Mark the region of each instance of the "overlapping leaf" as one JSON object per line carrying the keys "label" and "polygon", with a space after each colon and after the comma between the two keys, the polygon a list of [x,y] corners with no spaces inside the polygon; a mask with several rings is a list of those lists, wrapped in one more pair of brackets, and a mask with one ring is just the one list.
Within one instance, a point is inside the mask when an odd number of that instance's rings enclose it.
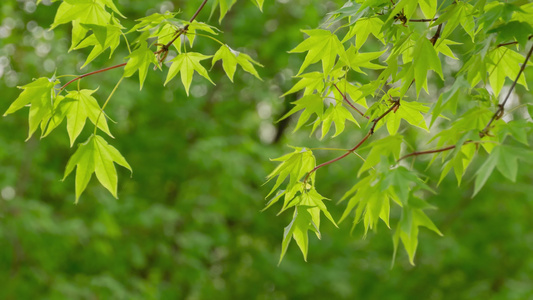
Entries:
{"label": "overlapping leaf", "polygon": [[54,86],[59,83],[59,81],[41,77],[33,82],[24,86],[18,88],[23,89],[23,91],[15,101],[10,106],[4,114],[4,116],[15,112],[27,105],[30,105],[29,116],[29,130],[28,139],[32,136],[42,122],[47,123],[52,113],[55,95]]}
{"label": "overlapping leaf", "polygon": [[289,53],[297,53],[308,52],[298,74],[300,74],[310,65],[320,61],[322,62],[323,73],[327,73],[331,71],[338,56],[346,62],[348,61],[347,55],[344,47],[336,35],[329,31],[320,29],[316,29],[312,30],[302,30],[302,32],[306,33],[309,37],[292,50]]}

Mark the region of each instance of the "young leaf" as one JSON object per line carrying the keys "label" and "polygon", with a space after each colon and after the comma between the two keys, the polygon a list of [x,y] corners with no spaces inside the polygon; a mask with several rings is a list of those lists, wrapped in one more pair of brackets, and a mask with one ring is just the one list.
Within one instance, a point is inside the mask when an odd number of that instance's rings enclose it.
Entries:
{"label": "young leaf", "polygon": [[[521,65],[524,61],[524,57],[519,53],[504,47],[499,47],[490,52],[488,56],[489,60],[487,65],[487,69],[489,72],[489,81],[495,95],[498,96],[504,84],[506,76],[507,77],[514,81],[518,74]],[[527,83],[523,72],[517,82],[522,85],[527,89]]]}
{"label": "young leaf", "polygon": [[[62,111],[64,111],[67,119],[67,129],[70,140],[71,147],[73,146],[75,141],[83,129],[88,117],[94,125],[98,121],[98,128],[105,132],[110,136],[113,137],[109,130],[106,118],[102,112],[100,107],[96,99],[91,95],[97,90],[89,90],[86,89],[78,91],[70,91],[65,98],[59,105]],[[99,119],[97,117],[102,114]]]}
{"label": "young leaf", "polygon": [[338,55],[346,62],[349,62],[344,47],[336,35],[327,30],[317,29],[312,30],[301,30],[305,33],[310,36],[309,37],[288,53],[297,53],[308,52],[304,61],[298,73],[299,76],[308,66],[322,60],[323,73],[327,74],[331,71]]}
{"label": "young leaf", "polygon": [[[290,176],[290,179],[287,190],[289,190],[304,176],[315,167],[316,163],[315,157],[313,155],[312,151],[305,148],[294,147],[295,151],[278,158],[271,160],[276,161],[281,161],[282,163],[277,166],[267,177],[267,182],[276,177],[278,177],[274,186],[267,197],[271,194],[284,182],[286,178]],[[314,173],[309,177],[314,181]]]}
{"label": "young leaf", "polygon": [[418,244],[418,239],[419,227],[422,226],[427,228],[442,236],[442,234],[421,208],[417,208],[412,206],[405,206],[402,211],[402,215],[393,238],[394,250],[394,256],[395,258],[400,239],[404,245],[405,249],[408,254],[411,265],[414,265],[414,256],[415,256]]}
{"label": "young leaf", "polygon": [[100,183],[117,199],[117,187],[118,179],[114,163],[116,163],[126,168],[132,172],[131,167],[117,149],[110,145],[101,137],[97,135],[91,135],[85,143],[79,145],[79,147],[69,160],[65,172],[63,180],[77,167],[75,184],[76,194],[76,204],[91,178],[94,172]]}
{"label": "young leaf", "polygon": [[212,7],[212,10],[211,15],[217,7],[218,6],[220,10],[219,22],[220,24],[227,13],[235,3],[237,1],[235,0],[215,0]]}
{"label": "young leaf", "polygon": [[33,82],[24,86],[18,88],[24,90],[19,96],[10,106],[4,114],[4,116],[15,112],[28,104],[30,105],[29,120],[29,131],[28,140],[39,127],[40,122],[47,122],[48,120],[47,116],[51,116],[55,94],[53,90],[54,86],[60,82],[57,80],[53,80],[43,77],[41,77]]}
{"label": "young leaf", "polygon": [[392,135],[396,134],[399,128],[401,120],[403,119],[412,125],[423,129],[429,131],[425,121],[422,113],[426,113],[429,111],[429,107],[417,102],[412,102],[402,101],[401,104],[395,113],[386,115],[387,128],[390,134]]}
{"label": "young leaf", "polygon": [[354,26],[351,26],[349,31],[346,35],[342,41],[343,43],[349,40],[354,36],[356,37],[355,44],[356,45],[355,49],[357,50],[361,48],[368,38],[371,33],[373,35],[384,44],[383,35],[380,30],[384,24],[382,20],[376,17],[372,17],[370,18],[364,18],[360,19],[356,22]]}
{"label": "young leaf", "polygon": [[99,30],[106,32],[105,38],[105,42],[101,44],[101,38],[98,38],[95,32],[94,32],[78,44],[74,49],[76,50],[91,46],[94,46],[81,68],[83,68],[89,64],[93,60],[100,55],[106,50],[110,48],[110,57],[112,56],[115,50],[119,45],[122,32],[121,29],[122,27],[111,22],[109,25],[104,26],[92,25],[91,29],[92,28],[100,28]]}
{"label": "young leaf", "polygon": [[484,185],[494,169],[496,167],[500,173],[513,182],[516,180],[516,176],[518,169],[518,165],[517,160],[520,159],[527,162],[532,160],[533,156],[533,151],[528,149],[519,148],[505,145],[501,145],[493,148],[489,156],[478,170],[476,173],[475,187],[473,197],[477,194]]}
{"label": "young leaf", "polygon": [[199,53],[191,52],[179,54],[178,56],[171,60],[173,63],[169,69],[165,83],[165,85],[173,78],[179,73],[181,72],[181,79],[186,91],[187,95],[189,95],[189,89],[192,82],[193,75],[195,71],[202,76],[207,79],[214,84],[214,83],[210,78],[207,71],[200,63],[200,61],[210,58],[211,56],[204,55]]}
{"label": "young leaf", "polygon": [[399,135],[392,135],[373,142],[365,148],[369,148],[371,149],[363,165],[359,170],[358,175],[359,176],[365,171],[373,167],[381,161],[381,156],[388,157],[393,156],[395,160],[398,160],[401,148],[400,146],[403,140],[403,136]]}
{"label": "young leaf", "polygon": [[313,94],[316,90],[319,94],[323,90],[324,86],[324,75],[319,72],[313,72],[309,73],[303,74],[294,77],[299,78],[303,78],[294,85],[291,89],[280,97],[284,97],[288,95],[299,91],[305,88],[303,95]]}
{"label": "young leaf", "polygon": [[258,66],[263,67],[261,64],[253,60],[249,55],[236,51],[232,49],[226,45],[222,45],[213,57],[212,62],[213,66],[218,60],[222,60],[223,68],[227,75],[229,79],[233,82],[234,74],[235,73],[237,64],[238,64],[247,72],[255,76],[256,78],[261,79],[259,75],[253,66],[254,64]]}
{"label": "young leaf", "polygon": [[280,256],[279,264],[282,260],[287,250],[291,240],[294,239],[298,245],[303,255],[305,261],[307,261],[308,245],[308,230],[318,231],[316,225],[312,221],[312,216],[308,207],[304,206],[296,206],[294,213],[293,218],[289,225],[284,229],[284,233],[282,243],[282,250]]}
{"label": "young leaf", "polygon": [[[419,94],[421,89],[427,85],[427,71],[434,70],[443,80],[443,75],[440,61],[437,54],[435,49],[428,39],[421,37],[415,46],[414,53],[413,52],[414,62],[412,66],[414,70],[414,76],[416,87],[417,97]],[[406,81],[405,84],[410,85],[410,81]]]}
{"label": "young leaf", "polygon": [[132,52],[127,58],[129,58],[124,70],[124,77],[128,77],[132,76],[135,72],[139,71],[139,75],[140,89],[142,89],[148,70],[151,64],[157,65],[157,60],[153,52],[148,47],[146,42],[142,41],[137,49]]}
{"label": "young leaf", "polygon": [[91,24],[105,26],[107,25],[111,16],[105,9],[104,3],[100,0],[96,1],[92,0],[67,0],[62,2],[58,9],[53,23],[51,26],[52,29],[61,24],[67,23],[76,20],[80,23],[87,24]]}
{"label": "young leaf", "polygon": [[[352,114],[340,103],[335,106],[331,104],[329,108],[326,111],[321,119],[322,123],[322,132],[321,139],[328,133],[332,123],[336,124],[335,125],[336,131],[333,137],[336,137],[344,131],[346,121],[350,121],[360,127],[358,123],[354,118]],[[318,127],[321,122],[315,122],[314,128]]]}
{"label": "young leaf", "polygon": [[304,109],[298,120],[297,124],[294,130],[294,132],[298,130],[313,114],[316,114],[318,118],[321,118],[323,113],[324,107],[323,100],[321,96],[317,94],[313,94],[311,95],[307,95],[296,101],[292,102],[295,106],[286,114],[281,118],[278,122],[303,109]]}

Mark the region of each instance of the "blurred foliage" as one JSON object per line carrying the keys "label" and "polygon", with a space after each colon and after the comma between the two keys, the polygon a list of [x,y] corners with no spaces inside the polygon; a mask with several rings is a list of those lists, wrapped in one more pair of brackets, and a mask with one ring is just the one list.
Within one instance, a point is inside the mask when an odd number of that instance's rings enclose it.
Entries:
{"label": "blurred foliage", "polygon": [[[321,242],[312,236],[308,263],[303,262],[297,247],[290,248],[282,264],[277,266],[280,249],[279,237],[290,216],[276,218],[274,210],[261,213],[268,188],[261,186],[273,164],[267,159],[288,151],[286,144],[297,145],[310,143],[305,133],[284,138],[287,122],[273,123],[290,109],[289,102],[296,100],[278,98],[294,84],[292,78],[304,58],[286,53],[303,39],[300,29],[315,28],[327,12],[342,6],[342,1],[295,0],[291,1],[265,1],[262,14],[251,1],[241,1],[230,10],[221,24],[224,41],[247,52],[265,67],[258,70],[264,82],[238,69],[233,85],[218,65],[209,73],[216,87],[200,79],[194,81],[189,98],[177,80],[162,88],[165,74],[150,70],[142,92],[134,80],[124,81],[108,108],[108,113],[118,124],[110,124],[117,139],[113,142],[135,170],[131,179],[128,171],[120,169],[119,200],[115,199],[93,179],[79,205],[74,205],[73,177],[60,182],[68,158],[73,152],[65,132],[54,132],[43,142],[35,137],[26,142],[28,117],[21,112],[2,119],[0,129],[0,299],[354,299],[415,299],[422,297],[429,299],[533,299],[533,173],[521,167],[517,183],[512,185],[497,173],[492,176],[483,190],[472,200],[472,190],[459,189],[452,174],[445,178],[430,202],[439,208],[430,215],[443,234],[442,238],[422,230],[416,268],[410,266],[405,254],[401,254],[394,268],[389,270],[393,245],[385,227],[361,240],[362,230],[357,228],[350,236],[350,224],[343,224],[338,231],[325,222]],[[68,25],[48,32],[57,5],[46,2],[36,7],[33,1],[4,0],[0,5],[0,111],[4,111],[20,92],[16,87],[43,75],[83,73],[80,69],[87,52],[67,52],[70,44]],[[317,172],[322,192],[337,201],[354,180],[357,160],[353,159]],[[121,0],[117,4],[130,21],[157,11],[180,10],[189,17],[198,7],[191,1],[164,2]],[[105,99],[122,72],[111,71],[82,80],[83,89],[101,87],[96,94]],[[121,62],[128,52],[121,47],[110,62],[101,57],[91,66],[94,70]],[[345,147],[355,137],[343,136],[326,142],[332,147]],[[204,40],[195,46],[206,52],[214,53],[219,45]],[[338,219],[343,207],[330,205],[331,213]],[[516,90],[531,102],[533,96],[520,87]],[[198,19],[207,22],[209,14],[206,10]],[[455,65],[443,65],[445,75]],[[219,21],[216,12],[209,22]],[[475,172],[480,160],[468,172]]]}

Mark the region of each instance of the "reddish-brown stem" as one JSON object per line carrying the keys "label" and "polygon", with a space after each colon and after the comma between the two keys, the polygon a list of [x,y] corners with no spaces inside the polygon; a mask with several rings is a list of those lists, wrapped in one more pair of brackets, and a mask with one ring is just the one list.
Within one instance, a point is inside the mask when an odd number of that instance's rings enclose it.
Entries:
{"label": "reddish-brown stem", "polygon": [[304,186],[305,186],[310,175],[315,172],[322,167],[323,167],[340,160],[346,157],[353,152],[359,148],[370,136],[374,134],[375,127],[379,121],[392,111],[399,107],[400,103],[399,101],[395,101],[393,105],[386,111],[381,115],[379,117],[372,120],[373,125],[367,133],[359,143],[354,147],[350,149],[344,154],[336,158],[318,165],[309,172],[307,174],[304,180]]}
{"label": "reddish-brown stem", "polygon": [[438,18],[435,18],[431,19],[410,19],[409,22],[430,22],[438,20]]}
{"label": "reddish-brown stem", "polygon": [[[449,146],[433,150],[420,151],[416,151],[403,156],[400,158],[399,158],[397,162],[401,162],[400,161],[409,157],[423,155],[427,154],[431,154],[443,152],[456,148],[456,145],[453,145]],[[472,143],[478,143],[478,142],[470,140],[466,141],[463,145],[464,145]]]}
{"label": "reddish-brown stem", "polygon": [[439,153],[453,149],[457,146],[454,145],[434,150],[420,151],[416,151],[409,154],[405,155],[398,159],[398,162],[409,157],[422,155],[427,154]]}
{"label": "reddish-brown stem", "polygon": [[351,107],[356,111],[362,116],[368,119],[370,118],[364,114],[364,113],[354,106],[345,95],[341,91],[335,83],[333,83],[333,85],[341,95],[343,98],[348,104]]}
{"label": "reddish-brown stem", "polygon": [[[518,41],[514,41],[514,42],[501,43],[495,46],[498,48],[499,47],[510,45],[518,44]],[[533,35],[530,35],[528,38],[528,40],[532,39],[533,37]]]}
{"label": "reddish-brown stem", "polygon": [[64,90],[67,86],[76,81],[88,76],[100,73],[125,66],[128,63],[123,63],[121,64],[120,64],[102,69],[88,73],[81,75],[71,80],[61,87],[60,91]]}
{"label": "reddish-brown stem", "polygon": [[533,52],[533,45],[532,45],[518,73],[516,78],[512,84],[504,100],[501,104],[498,105],[498,108],[488,123],[485,127],[480,133],[481,138],[482,137],[486,136],[491,125],[494,121],[500,118],[503,116],[504,110],[505,105],[510,97],[510,96],[525,68]]}

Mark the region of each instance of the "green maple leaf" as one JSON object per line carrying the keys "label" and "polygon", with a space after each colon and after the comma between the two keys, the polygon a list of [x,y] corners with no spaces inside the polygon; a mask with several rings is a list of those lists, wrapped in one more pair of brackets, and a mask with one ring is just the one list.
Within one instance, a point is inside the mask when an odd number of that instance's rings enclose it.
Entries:
{"label": "green maple leaf", "polygon": [[310,36],[309,37],[288,53],[297,53],[308,52],[300,69],[298,75],[302,73],[308,66],[322,60],[323,73],[327,73],[330,72],[334,65],[337,55],[346,62],[349,62],[344,47],[336,35],[327,30],[317,29],[312,30],[301,30],[305,33]]}
{"label": "green maple leaf", "polygon": [[409,206],[405,206],[402,211],[402,215],[393,238],[394,249],[392,265],[395,259],[400,240],[403,244],[407,253],[408,253],[410,263],[414,266],[414,256],[415,256],[418,244],[418,239],[419,227],[422,226],[427,228],[442,236],[442,234],[428,216],[424,213],[423,209],[427,208],[431,208],[431,206],[421,199],[412,196],[409,200]]}
{"label": "green maple leaf", "polygon": [[488,31],[487,33],[496,33],[496,43],[500,43],[505,41],[509,39],[509,37],[513,37],[520,45],[525,46],[528,40],[529,35],[533,32],[533,27],[529,24],[525,22],[512,21],[508,23],[501,25],[493,29]]}
{"label": "green maple leaf", "polygon": [[299,247],[303,255],[305,261],[307,260],[308,246],[308,231],[311,230],[318,232],[317,226],[313,223],[310,208],[303,206],[297,206],[295,209],[292,220],[287,227],[285,227],[283,236],[282,245],[282,249],[278,265],[281,262],[285,254],[292,239],[294,239]]}
{"label": "green maple leaf", "polygon": [[432,27],[437,26],[446,22],[446,26],[444,26],[442,31],[440,35],[440,38],[437,42],[437,46],[445,40],[457,27],[459,23],[474,42],[475,32],[474,9],[472,5],[461,1],[454,4],[455,5],[450,5],[448,10],[447,10],[440,16],[436,22],[432,23]]}
{"label": "green maple leaf", "polygon": [[226,45],[222,45],[219,49],[214,55],[212,61],[213,66],[217,61],[222,60],[223,68],[227,75],[229,79],[233,82],[234,74],[236,70],[237,64],[241,66],[245,71],[255,76],[256,78],[261,79],[259,75],[253,66],[254,64],[258,66],[263,67],[261,64],[253,60],[249,55],[236,51],[232,49]]}
{"label": "green maple leaf", "polygon": [[355,210],[355,217],[354,217],[352,230],[355,229],[356,224],[362,219],[365,227],[365,235],[367,234],[368,230],[377,228],[378,222],[380,219],[390,228],[389,222],[390,208],[390,201],[391,195],[389,191],[379,189],[374,183],[377,179],[374,173],[362,179],[348,191],[344,195],[339,202],[343,201],[349,198],[347,206],[339,222],[339,223],[346,219],[351,212]]}
{"label": "green maple leaf", "polygon": [[371,149],[363,165],[359,170],[358,175],[359,176],[365,171],[373,167],[381,161],[381,156],[387,157],[391,156],[398,161],[401,148],[401,144],[403,140],[403,136],[399,135],[392,135],[382,139],[372,142],[369,146],[365,147]]}
{"label": "green maple leaf", "polygon": [[435,48],[438,53],[441,53],[451,58],[456,59],[457,59],[457,56],[456,58],[448,45],[460,45],[461,43],[456,42],[449,40],[444,40],[435,47]]}
{"label": "green maple leaf", "polygon": [[393,135],[396,134],[399,128],[401,120],[403,119],[412,125],[429,131],[425,121],[422,113],[426,113],[429,111],[429,107],[417,102],[410,102],[402,101],[395,113],[392,113],[386,116],[387,127],[389,134]]}
{"label": "green maple leaf", "polygon": [[350,29],[342,41],[343,43],[355,36],[355,49],[357,50],[361,48],[368,38],[371,33],[373,35],[384,44],[383,35],[381,29],[384,24],[382,20],[376,17],[372,17],[370,18],[364,18],[360,19],[356,22],[354,26],[350,27]]}
{"label": "green maple leaf", "polygon": [[291,89],[280,97],[284,97],[288,95],[299,91],[305,88],[303,95],[307,95],[312,94],[316,91],[321,92],[324,87],[324,75],[319,72],[312,72],[310,73],[302,74],[298,76],[295,76],[295,78],[301,78],[300,81],[295,84]]}
{"label": "green maple leaf", "polygon": [[41,77],[33,82],[24,86],[18,87],[19,89],[23,89],[23,91],[15,101],[10,106],[3,116],[13,113],[17,111],[25,106],[30,105],[29,118],[29,132],[28,139],[32,136],[42,122],[47,123],[52,112],[55,93],[53,89],[56,84],[60,84],[58,80],[53,80],[43,77]]}
{"label": "green maple leaf", "polygon": [[150,15],[136,20],[137,24],[130,29],[127,33],[130,33],[136,31],[147,31],[166,24],[179,23],[179,20],[173,18],[178,14],[166,11],[164,14],[156,13]]}
{"label": "green maple leaf", "polygon": [[235,3],[237,1],[235,0],[215,0],[212,7],[211,15],[213,14],[217,7],[220,9],[219,23],[221,22],[227,13]]}
{"label": "green maple leaf", "polygon": [[423,13],[426,18],[432,18],[435,16],[437,9],[437,0],[421,0],[423,1],[419,1],[419,6]]}
{"label": "green maple leaf", "polygon": [[286,114],[278,120],[278,122],[303,109],[304,110],[300,116],[298,120],[297,124],[294,130],[294,132],[298,130],[314,113],[320,118],[322,117],[324,108],[323,100],[321,96],[317,94],[313,94],[311,95],[305,95],[300,99],[291,103],[296,105]]}
{"label": "green maple leaf", "polygon": [[279,262],[281,263],[290,243],[291,239],[294,239],[298,245],[304,257],[305,262],[307,260],[308,246],[308,231],[310,230],[314,231],[319,239],[321,238],[320,231],[320,212],[322,212],[337,228],[337,225],[323,202],[325,198],[318,193],[314,188],[301,194],[294,202],[296,206],[291,223],[285,228],[282,244],[282,250]]}
{"label": "green maple leaf", "polygon": [[142,89],[148,70],[151,64],[157,65],[157,60],[153,52],[148,47],[146,42],[142,41],[137,49],[132,52],[127,58],[129,58],[124,70],[124,77],[128,77],[132,76],[135,72],[139,72],[140,89]]}
{"label": "green maple leaf", "polygon": [[[352,114],[340,103],[336,105],[330,105],[326,111],[321,119],[322,123],[322,133],[321,138],[324,138],[329,131],[332,123],[334,123],[336,131],[333,137],[336,137],[344,131],[346,121],[350,121],[360,127],[358,123],[354,118]],[[313,132],[320,124],[320,122],[315,122],[313,128]]]}
{"label": "green maple leaf", "polygon": [[194,20],[191,24],[191,22],[184,22],[184,24],[189,25],[188,29],[187,30],[187,37],[189,40],[191,48],[192,47],[195,39],[196,37],[196,32],[199,31],[203,31],[209,33],[213,35],[217,35],[218,28],[209,25],[205,23]]}
{"label": "green maple leaf", "polygon": [[[290,180],[288,190],[292,188],[299,180],[315,167],[316,163],[315,157],[313,155],[312,151],[305,148],[293,147],[295,151],[275,159],[270,159],[273,161],[278,161],[282,162],[267,176],[267,182],[271,181],[273,178],[278,177],[274,186],[267,197],[271,194],[284,182],[288,176]],[[309,178],[314,181],[314,172]]]}
{"label": "green maple leaf", "polygon": [[526,162],[531,161],[533,157],[533,150],[504,145],[500,145],[493,148],[489,156],[478,170],[476,174],[475,187],[474,193],[472,197],[476,195],[484,185],[496,167],[499,172],[507,178],[514,182],[516,181],[516,176],[518,169],[518,158]]}
{"label": "green maple leaf", "polygon": [[384,69],[385,67],[381,65],[370,62],[376,59],[383,55],[386,51],[377,52],[359,53],[356,48],[352,46],[346,51],[348,59],[348,63],[347,65],[351,67],[354,71],[367,75],[361,68],[371,69],[373,70]]}
{"label": "green maple leaf", "polygon": [[264,1],[265,0],[251,0],[260,10],[262,12]]}
{"label": "green maple leaf", "polygon": [[[413,54],[414,63],[413,63],[412,67],[414,70],[414,77],[416,86],[417,96],[419,95],[421,89],[427,86],[427,71],[434,70],[443,80],[443,75],[442,71],[441,64],[436,51],[434,47],[428,39],[423,37],[418,40],[415,46]],[[408,80],[405,83],[405,85],[410,85],[412,81]]]}
{"label": "green maple leaf", "polygon": [[117,190],[118,178],[114,162],[126,168],[132,172],[131,167],[117,149],[110,145],[101,137],[97,135],[91,135],[87,141],[79,146],[79,147],[69,160],[65,172],[63,180],[76,168],[76,178],[75,182],[76,196],[76,204],[80,196],[86,188],[91,178],[94,172],[98,180],[117,199]]}
{"label": "green maple leaf", "polygon": [[58,9],[53,23],[51,26],[52,29],[61,24],[67,23],[75,20],[80,23],[106,26],[112,16],[105,9],[105,5],[103,1],[85,0],[64,0],[61,4]]}
{"label": "green maple leaf", "polygon": [[171,60],[173,63],[169,69],[167,77],[165,83],[165,85],[173,78],[179,73],[181,73],[181,79],[186,91],[187,95],[189,95],[189,89],[192,82],[193,75],[195,71],[202,76],[207,79],[214,84],[214,83],[210,78],[207,71],[200,63],[200,61],[210,58],[211,56],[204,55],[199,53],[190,52],[179,54],[178,56]]}
{"label": "green maple leaf", "polygon": [[59,125],[66,116],[67,122],[67,131],[69,136],[71,148],[73,146],[75,141],[85,126],[87,118],[95,125],[98,119],[98,128],[100,129],[110,136],[113,137],[109,130],[106,117],[102,112],[100,107],[96,99],[91,95],[97,90],[89,90],[85,89],[78,91],[71,91],[63,98],[58,103],[58,109],[56,109],[57,119],[53,119],[53,124],[49,125],[49,128],[45,134],[45,136],[49,134],[51,130]]}
{"label": "green maple leaf", "polygon": [[[495,95],[498,96],[505,82],[506,76],[512,80],[515,80],[520,69],[521,65],[524,61],[524,57],[519,53],[504,47],[498,47],[489,53],[487,57],[489,58],[487,66],[487,70],[489,71],[489,81]],[[524,74],[523,72],[517,82],[522,85],[527,89],[528,89]]]}
{"label": "green maple leaf", "polygon": [[[76,46],[72,49],[76,50],[91,46],[94,46],[81,68],[83,68],[89,64],[93,60],[100,55],[109,48],[110,50],[110,58],[118,46],[119,46],[122,33],[121,29],[122,27],[111,22],[111,24],[103,26],[97,25],[90,25],[93,30],[93,34],[90,35],[82,41]],[[97,37],[97,32],[102,32],[105,31],[105,41],[102,40],[102,36],[98,35]],[[98,30],[94,29],[98,28]]]}

